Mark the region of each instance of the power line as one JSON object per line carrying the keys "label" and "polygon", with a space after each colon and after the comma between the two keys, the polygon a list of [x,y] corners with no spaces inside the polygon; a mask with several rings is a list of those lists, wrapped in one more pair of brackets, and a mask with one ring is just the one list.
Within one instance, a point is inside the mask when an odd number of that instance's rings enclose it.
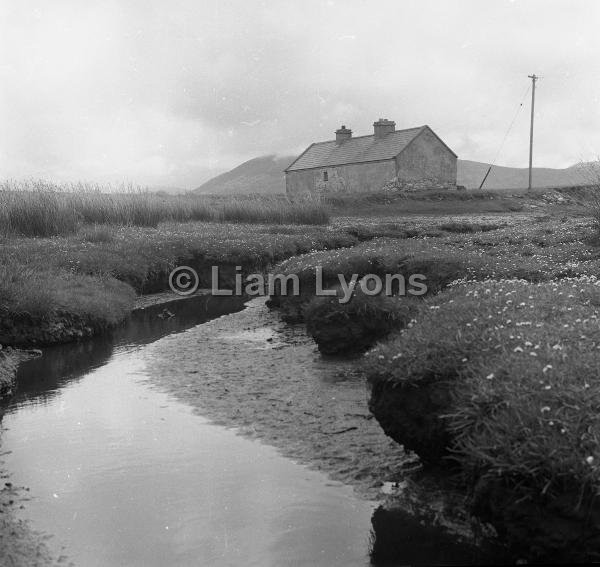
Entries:
{"label": "power line", "polygon": [[495,164],[502,150],[510,132],[515,123],[518,116],[524,104],[525,99],[527,96],[532,85],[528,85],[521,99],[521,101],[506,131],[503,138],[498,150],[483,179],[479,187],[481,190],[492,168]]}

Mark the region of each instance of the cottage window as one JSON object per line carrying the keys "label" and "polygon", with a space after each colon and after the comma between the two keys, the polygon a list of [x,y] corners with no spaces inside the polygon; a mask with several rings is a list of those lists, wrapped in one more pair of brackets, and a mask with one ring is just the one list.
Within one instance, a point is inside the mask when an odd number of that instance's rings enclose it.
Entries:
{"label": "cottage window", "polygon": [[328,181],[328,173],[326,170],[323,174],[323,181],[326,182]]}

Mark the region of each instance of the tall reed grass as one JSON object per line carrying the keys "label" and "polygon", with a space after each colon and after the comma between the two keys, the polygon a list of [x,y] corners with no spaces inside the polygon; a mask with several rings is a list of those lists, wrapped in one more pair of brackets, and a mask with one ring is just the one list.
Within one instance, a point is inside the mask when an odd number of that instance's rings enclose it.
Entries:
{"label": "tall reed grass", "polygon": [[161,195],[130,186],[112,187],[81,183],[60,185],[41,181],[7,181],[0,183],[0,234],[44,237],[74,233],[81,224],[156,227],[160,222],[171,221],[181,222],[196,221],[295,224],[327,224],[329,220],[328,208],[316,196],[291,201],[284,196],[240,196],[222,197],[190,194],[180,195]]}

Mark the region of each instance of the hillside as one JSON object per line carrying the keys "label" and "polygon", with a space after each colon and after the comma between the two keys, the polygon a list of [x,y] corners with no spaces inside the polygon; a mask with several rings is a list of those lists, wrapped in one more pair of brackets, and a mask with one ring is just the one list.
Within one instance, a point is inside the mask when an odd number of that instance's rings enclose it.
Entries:
{"label": "hillside", "polygon": [[274,155],[255,158],[243,163],[231,170],[215,177],[206,182],[196,189],[196,193],[227,194],[260,193],[270,194],[285,193],[285,181],[283,171],[293,160],[294,156],[278,157]]}
{"label": "hillside", "polygon": [[[198,187],[194,192],[212,194],[232,194],[255,193],[276,194],[285,192],[285,181],[283,171],[293,160],[295,156],[278,157],[274,155],[269,155],[250,160],[225,173],[217,176]],[[534,187],[557,187],[583,184],[591,181],[586,173],[585,165],[575,165],[565,169],[533,168]],[[514,189],[527,187],[528,179],[528,169],[495,166],[486,180],[485,189]],[[458,184],[471,188],[478,188],[490,164],[466,160],[458,160]]]}
{"label": "hillside", "polygon": [[[533,187],[555,187],[585,184],[591,181],[586,173],[586,168],[578,165],[563,169],[543,168],[533,168]],[[485,182],[484,189],[511,189],[526,188],[528,184],[528,168],[514,168],[499,166],[494,166]],[[478,188],[490,164],[466,160],[458,160],[458,184],[471,188]]]}

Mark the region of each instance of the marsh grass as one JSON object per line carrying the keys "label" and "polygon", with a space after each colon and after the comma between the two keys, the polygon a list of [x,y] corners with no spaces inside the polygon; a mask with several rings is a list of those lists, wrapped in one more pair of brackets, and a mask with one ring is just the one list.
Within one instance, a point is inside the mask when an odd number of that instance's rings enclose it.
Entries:
{"label": "marsh grass", "polygon": [[172,196],[153,193],[129,186],[115,187],[79,183],[62,185],[33,180],[24,182],[6,181],[0,184],[0,234],[39,237],[72,234],[82,225],[105,225],[155,227],[162,222],[178,222],[199,221],[320,225],[329,223],[329,213],[325,204],[317,197],[306,197],[292,201],[282,196],[243,196],[226,198],[189,194]]}
{"label": "marsh grass", "polygon": [[5,235],[16,234],[29,237],[39,236],[43,237],[55,235],[61,235],[73,233],[77,228],[79,216],[73,202],[54,192],[45,190],[25,191],[20,192],[0,190],[0,232]]}

